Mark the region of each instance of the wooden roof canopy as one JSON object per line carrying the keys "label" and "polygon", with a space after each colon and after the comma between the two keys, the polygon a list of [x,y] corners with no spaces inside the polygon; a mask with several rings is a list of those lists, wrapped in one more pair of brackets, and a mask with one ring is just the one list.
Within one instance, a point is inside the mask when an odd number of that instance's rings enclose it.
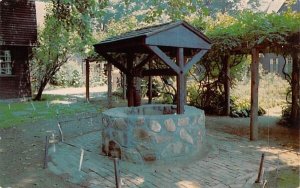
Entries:
{"label": "wooden roof canopy", "polygon": [[[184,21],[177,21],[144,28],[132,31],[116,36],[109,38],[94,45],[95,51],[116,67],[126,74],[128,91],[128,106],[133,106],[134,102],[133,91],[134,84],[133,77],[156,76],[172,75],[177,76],[177,113],[181,114],[184,113],[185,95],[185,80],[184,76],[191,68],[194,64],[198,62],[211,47],[211,42],[205,35]],[[123,58],[117,58],[121,56]]]}

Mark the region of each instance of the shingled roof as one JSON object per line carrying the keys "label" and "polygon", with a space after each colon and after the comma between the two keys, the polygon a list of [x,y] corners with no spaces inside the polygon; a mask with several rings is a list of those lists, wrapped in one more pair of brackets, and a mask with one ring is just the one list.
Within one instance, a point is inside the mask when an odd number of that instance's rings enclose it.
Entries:
{"label": "shingled roof", "polygon": [[15,46],[35,46],[37,39],[37,33],[36,12],[35,4],[34,0],[21,0],[23,1],[17,0],[2,0],[0,3],[0,45]]}
{"label": "shingled roof", "polygon": [[[136,52],[140,52],[146,50],[144,45],[153,45],[169,47],[199,48],[202,49],[210,49],[210,40],[202,33],[184,21],[174,21],[176,22],[171,22],[144,28],[139,29],[124,33],[120,35],[114,36],[106,39],[95,45],[96,52],[99,47],[102,50],[109,52],[119,52],[123,50],[129,50],[131,49]],[[172,44],[172,41],[177,41],[177,43]],[[154,36],[160,37],[160,39],[156,38],[156,40]]]}

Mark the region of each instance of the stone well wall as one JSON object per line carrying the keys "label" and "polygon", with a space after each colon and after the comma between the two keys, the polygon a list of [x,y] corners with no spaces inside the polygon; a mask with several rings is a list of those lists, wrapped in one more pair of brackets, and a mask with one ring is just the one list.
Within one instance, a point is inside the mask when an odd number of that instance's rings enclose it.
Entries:
{"label": "stone well wall", "polygon": [[172,105],[143,105],[145,106],[133,107],[122,107],[110,109],[104,112],[103,113],[103,120],[104,130],[102,133],[102,151],[107,154],[120,157],[125,160],[140,163],[159,160],[170,161],[170,159],[182,157],[187,158],[201,152],[204,147],[205,139],[205,120],[204,111],[190,106],[185,106],[185,114],[176,114],[176,106]]}

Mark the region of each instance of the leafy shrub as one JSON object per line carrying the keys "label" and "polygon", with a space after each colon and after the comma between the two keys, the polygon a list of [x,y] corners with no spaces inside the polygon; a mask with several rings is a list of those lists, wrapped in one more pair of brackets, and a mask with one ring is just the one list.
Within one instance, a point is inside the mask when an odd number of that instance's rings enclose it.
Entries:
{"label": "leafy shrub", "polygon": [[[250,100],[240,99],[236,97],[231,97],[230,115],[232,117],[250,117],[251,109],[251,105],[249,101]],[[266,114],[266,112],[263,108],[259,106],[258,115],[260,116]]]}
{"label": "leafy shrub", "polygon": [[50,84],[57,86],[68,87],[78,87],[82,86],[83,82],[82,81],[82,77],[80,73],[80,67],[77,65],[73,63],[68,63],[67,65],[62,67],[53,77],[50,81]]}

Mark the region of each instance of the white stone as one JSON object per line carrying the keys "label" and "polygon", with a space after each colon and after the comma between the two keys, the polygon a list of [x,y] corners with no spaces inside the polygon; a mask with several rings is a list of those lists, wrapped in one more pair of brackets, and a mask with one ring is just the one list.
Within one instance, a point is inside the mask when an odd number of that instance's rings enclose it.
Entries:
{"label": "white stone", "polygon": [[183,150],[183,144],[180,142],[176,142],[175,144],[174,142],[173,149],[173,153],[179,155],[177,154],[181,154]]}
{"label": "white stone", "polygon": [[160,123],[154,120],[153,120],[151,121],[150,122],[150,126],[149,124],[150,129],[154,132],[160,132],[161,131],[161,127]]}
{"label": "white stone", "polygon": [[183,117],[185,118],[179,118],[178,121],[178,125],[181,126],[187,126],[189,123],[189,118],[187,117]]}
{"label": "white stone", "polygon": [[171,119],[166,119],[164,122],[165,126],[167,130],[167,131],[172,132],[176,131],[176,126],[173,120],[174,119],[169,118]]}
{"label": "white stone", "polygon": [[189,133],[183,128],[180,130],[180,135],[181,139],[191,144],[194,144],[193,139]]}

